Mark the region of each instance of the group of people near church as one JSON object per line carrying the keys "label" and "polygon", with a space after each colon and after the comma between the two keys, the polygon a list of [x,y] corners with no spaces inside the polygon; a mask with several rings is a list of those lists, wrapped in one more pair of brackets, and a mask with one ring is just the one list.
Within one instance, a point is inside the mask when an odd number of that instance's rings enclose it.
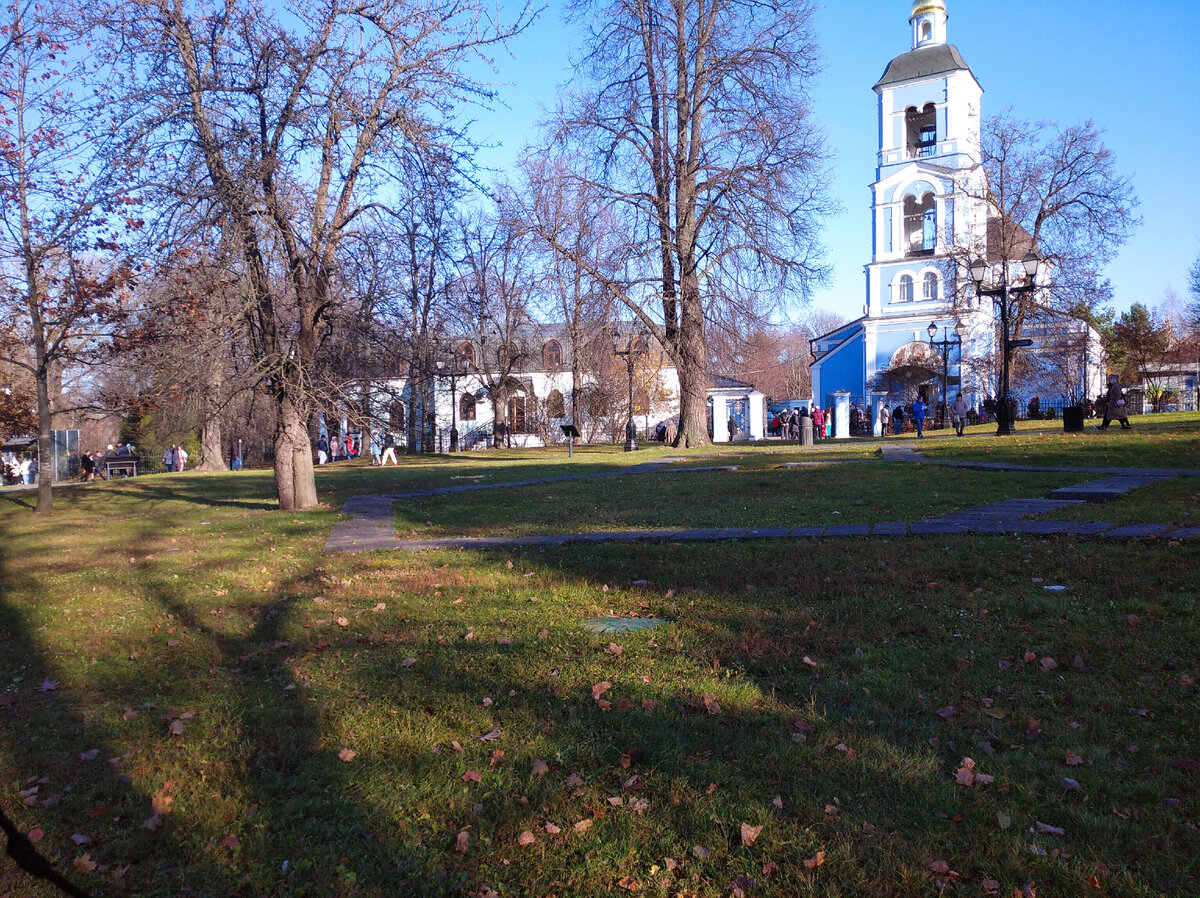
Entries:
{"label": "group of people near church", "polygon": [[4,485],[32,484],[37,482],[39,470],[37,459],[30,454],[19,456],[12,452],[5,452],[0,460],[0,477]]}
{"label": "group of people near church", "polygon": [[317,461],[320,466],[334,461],[353,459],[359,457],[361,449],[360,441],[348,433],[343,437],[335,436],[330,438],[323,433],[318,438],[316,446]]}
{"label": "group of people near church", "polygon": [[182,472],[185,468],[189,455],[184,447],[180,445],[173,445],[164,451],[162,462],[165,470],[169,472]]}
{"label": "group of people near church", "polygon": [[784,408],[770,418],[768,430],[769,435],[778,436],[784,439],[799,440],[803,419],[810,419],[814,440],[833,438],[833,409],[824,410],[814,403],[811,407],[801,405],[791,409]]}

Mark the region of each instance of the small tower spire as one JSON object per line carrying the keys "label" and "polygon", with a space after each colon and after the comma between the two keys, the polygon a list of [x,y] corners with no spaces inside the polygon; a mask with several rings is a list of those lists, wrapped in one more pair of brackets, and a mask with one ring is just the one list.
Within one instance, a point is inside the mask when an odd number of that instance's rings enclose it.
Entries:
{"label": "small tower spire", "polygon": [[946,24],[948,17],[944,0],[914,0],[909,21],[912,28],[912,49],[946,43]]}

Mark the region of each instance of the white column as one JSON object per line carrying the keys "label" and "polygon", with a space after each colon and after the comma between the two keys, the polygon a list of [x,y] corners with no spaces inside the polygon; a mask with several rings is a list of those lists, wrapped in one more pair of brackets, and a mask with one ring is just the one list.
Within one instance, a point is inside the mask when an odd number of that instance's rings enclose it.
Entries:
{"label": "white column", "polygon": [[847,391],[842,390],[834,392],[834,438],[848,438],[850,427],[849,410],[851,394]]}
{"label": "white column", "polygon": [[887,405],[887,401],[889,397],[886,392],[872,392],[872,430],[874,437],[887,436],[883,432],[883,427],[881,415],[883,408]]}

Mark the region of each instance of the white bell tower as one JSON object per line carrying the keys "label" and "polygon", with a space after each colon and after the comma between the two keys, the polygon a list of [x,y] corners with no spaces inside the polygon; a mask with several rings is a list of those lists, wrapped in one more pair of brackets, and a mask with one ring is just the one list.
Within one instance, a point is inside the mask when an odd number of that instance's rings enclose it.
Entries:
{"label": "white bell tower", "polygon": [[946,43],[946,23],[948,16],[943,0],[914,0],[910,21],[912,29],[912,49]]}

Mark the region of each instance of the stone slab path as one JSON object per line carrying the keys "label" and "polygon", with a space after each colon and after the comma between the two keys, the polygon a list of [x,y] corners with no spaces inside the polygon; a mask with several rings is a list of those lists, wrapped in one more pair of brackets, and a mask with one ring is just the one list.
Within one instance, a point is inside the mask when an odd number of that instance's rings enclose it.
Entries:
{"label": "stone slab path", "polygon": [[[982,462],[936,461],[925,458],[913,443],[896,443],[883,447],[883,460],[916,462],[952,467],[992,470],[1067,472],[1096,475],[1101,478],[1055,490],[1049,498],[1013,498],[912,522],[899,521],[821,526],[806,525],[753,528],[688,528],[538,535],[534,536],[403,540],[395,536],[394,502],[401,500],[631,474],[736,471],[738,466],[672,467],[668,463],[684,459],[666,458],[616,471],[566,475],[492,484],[469,484],[382,495],[358,496],[347,501],[342,512],[351,517],[334,525],[325,545],[325,551],[464,549],[489,549],[526,546],[548,547],[604,543],[661,542],[868,537],[900,537],[909,535],[1014,534],[1101,536],[1112,538],[1200,538],[1200,528],[1152,523],[1121,525],[1103,522],[1037,520],[1043,515],[1068,506],[1110,500],[1137,488],[1177,476],[1200,476],[1200,470],[1095,467],[1077,468]],[[825,466],[833,462],[786,463],[783,467]]]}

